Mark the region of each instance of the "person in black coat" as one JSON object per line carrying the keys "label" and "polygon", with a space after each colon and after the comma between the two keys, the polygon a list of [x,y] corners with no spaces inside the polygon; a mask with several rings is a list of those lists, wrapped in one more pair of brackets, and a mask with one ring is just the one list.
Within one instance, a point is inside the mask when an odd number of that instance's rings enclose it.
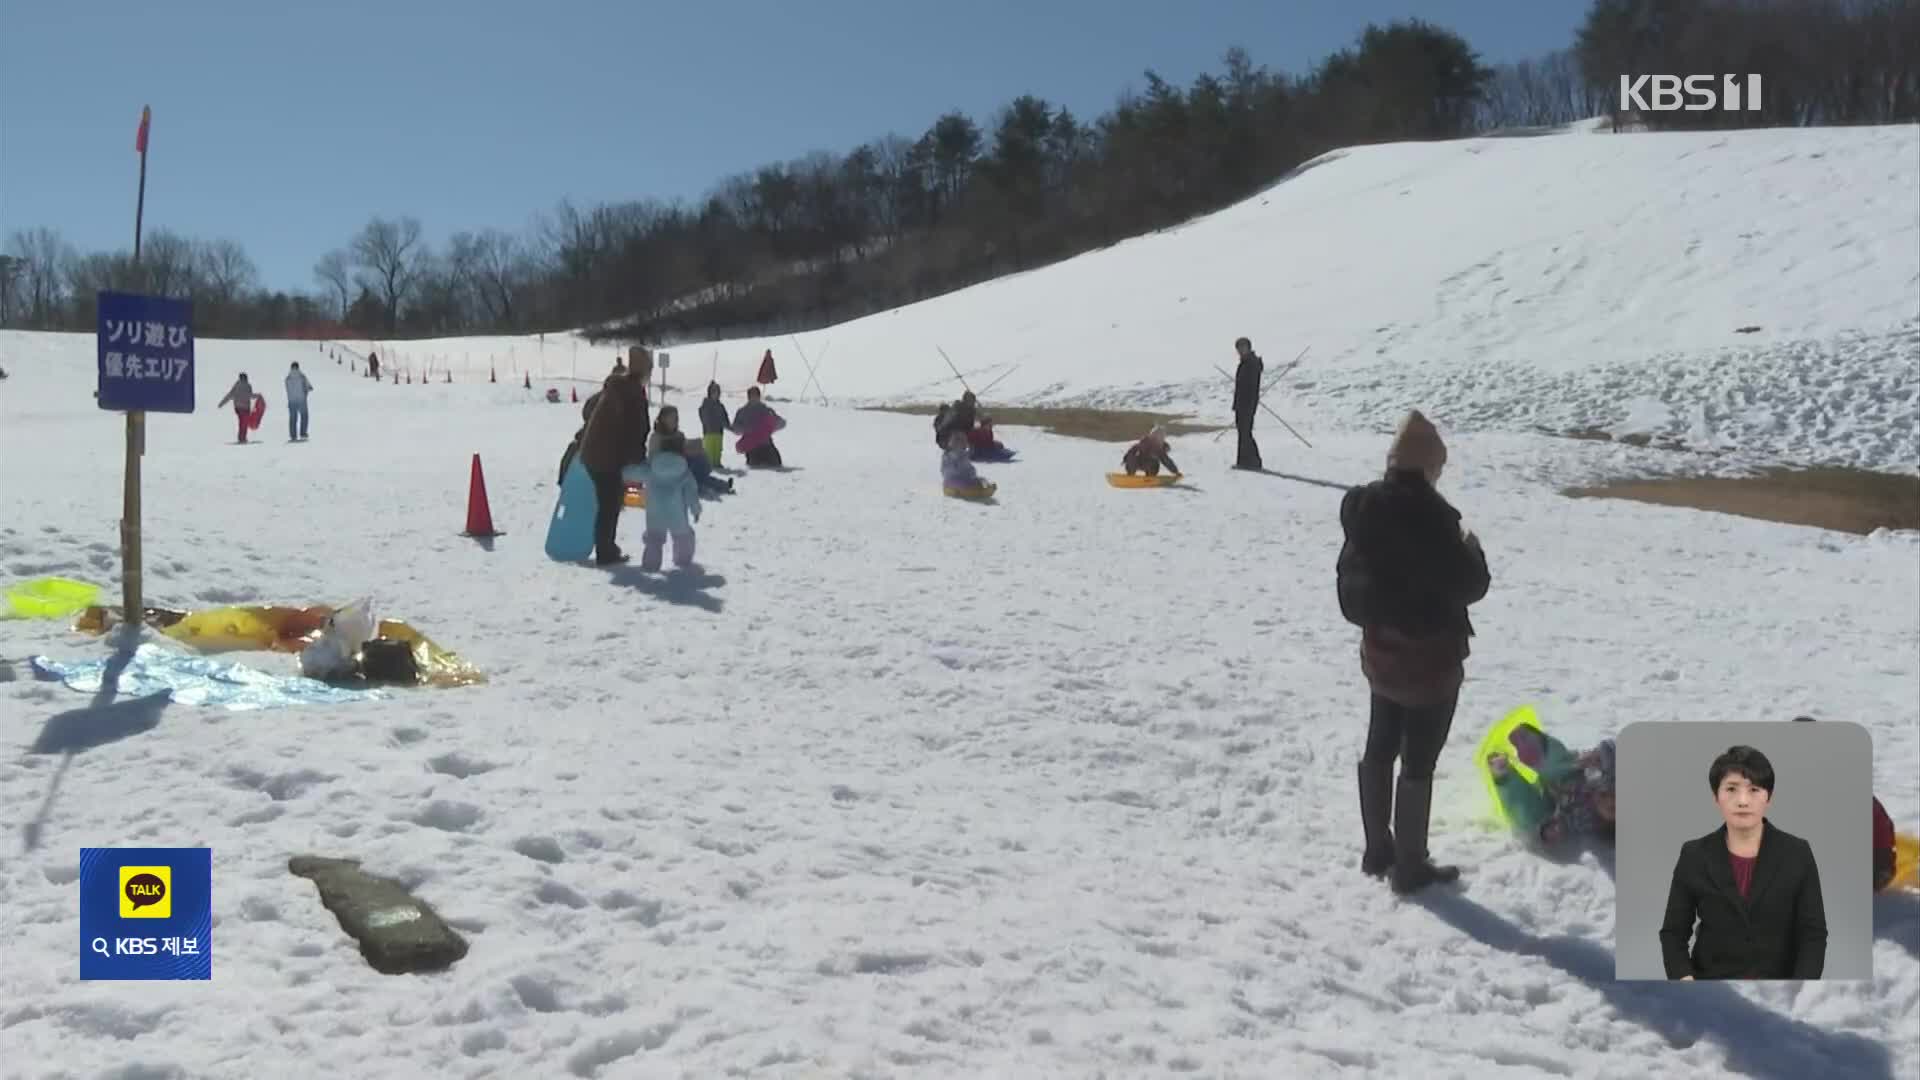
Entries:
{"label": "person in black coat", "polygon": [[1253,350],[1249,338],[1241,337],[1234,342],[1239,358],[1235,379],[1233,410],[1238,438],[1238,446],[1235,469],[1256,470],[1263,469],[1262,456],[1253,435],[1254,418],[1259,405],[1264,366],[1264,362]]}
{"label": "person in black coat", "polygon": [[1684,843],[1676,862],[1659,936],[1666,975],[1671,980],[1716,979],[1818,979],[1822,975],[1828,934],[1817,864],[1808,842],[1765,820],[1776,778],[1769,760],[1753,747],[1735,746],[1716,758],[1709,770],[1710,787],[1725,823],[1716,831]]}
{"label": "person in black coat", "polygon": [[968,434],[970,438],[978,422],[978,405],[976,395],[968,389],[957,401],[946,407],[936,417],[936,444],[945,449],[953,432],[958,431]]}
{"label": "person in black coat", "polygon": [[1357,770],[1365,848],[1360,869],[1372,877],[1388,876],[1396,893],[1457,880],[1459,867],[1433,864],[1427,846],[1433,777],[1438,757],[1451,729],[1473,630],[1466,610],[1485,596],[1491,579],[1479,540],[1461,526],[1461,515],[1434,488],[1446,462],[1446,448],[1434,426],[1417,410],[1406,416],[1390,449],[1384,478],[1348,491],[1341,502],[1340,519],[1345,538],[1337,563],[1338,598],[1343,616],[1362,630],[1360,660],[1370,691],[1370,718],[1365,748]]}

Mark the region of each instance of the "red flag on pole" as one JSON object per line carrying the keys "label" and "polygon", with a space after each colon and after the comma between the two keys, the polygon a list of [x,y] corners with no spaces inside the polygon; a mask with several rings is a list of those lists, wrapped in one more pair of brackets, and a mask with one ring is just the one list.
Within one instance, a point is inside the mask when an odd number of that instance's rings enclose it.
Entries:
{"label": "red flag on pole", "polygon": [[144,106],[136,140],[136,152],[143,154],[147,153],[148,138],[151,116],[150,106]]}

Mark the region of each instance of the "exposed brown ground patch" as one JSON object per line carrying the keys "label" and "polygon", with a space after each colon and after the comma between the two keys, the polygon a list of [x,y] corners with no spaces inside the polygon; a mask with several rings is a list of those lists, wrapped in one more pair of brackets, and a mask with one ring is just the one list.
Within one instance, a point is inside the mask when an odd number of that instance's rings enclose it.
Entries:
{"label": "exposed brown ground patch", "polygon": [[[1193,423],[1181,416],[1144,411],[1083,408],[1027,408],[994,406],[986,409],[998,427],[1035,427],[1057,435],[1111,443],[1132,442],[1142,437],[1156,424],[1164,425],[1169,435],[1177,436],[1220,431],[1223,426]],[[876,406],[868,411],[882,411],[932,417],[938,410],[938,405]]]}
{"label": "exposed brown ground patch", "polygon": [[1566,489],[1568,496],[1612,498],[1697,509],[1865,535],[1879,528],[1920,530],[1920,476],[1838,467],[1778,468],[1751,477],[1690,477],[1625,479],[1591,487]]}

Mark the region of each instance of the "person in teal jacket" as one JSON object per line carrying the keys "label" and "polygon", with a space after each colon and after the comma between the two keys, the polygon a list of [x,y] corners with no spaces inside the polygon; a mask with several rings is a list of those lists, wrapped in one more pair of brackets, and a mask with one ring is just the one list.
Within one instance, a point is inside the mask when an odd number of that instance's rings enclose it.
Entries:
{"label": "person in teal jacket", "polygon": [[700,517],[701,505],[697,481],[685,458],[685,436],[679,431],[677,407],[661,406],[649,442],[644,486],[646,501],[641,569],[645,571],[661,570],[663,549],[668,537],[672,538],[674,566],[685,568],[694,558],[695,538],[692,523]]}
{"label": "person in teal jacket", "polygon": [[1503,753],[1489,754],[1488,763],[1501,803],[1516,831],[1531,844],[1546,847],[1590,841],[1612,842],[1616,812],[1614,785],[1614,741],[1605,739],[1592,750],[1576,754],[1563,743],[1530,724],[1521,724],[1508,736],[1517,758],[1536,773],[1536,782],[1528,783]]}

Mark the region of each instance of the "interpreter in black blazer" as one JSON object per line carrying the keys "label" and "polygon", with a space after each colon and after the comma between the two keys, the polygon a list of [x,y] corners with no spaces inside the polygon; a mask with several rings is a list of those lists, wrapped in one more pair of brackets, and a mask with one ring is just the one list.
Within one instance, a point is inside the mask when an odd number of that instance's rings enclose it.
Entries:
{"label": "interpreter in black blazer", "polygon": [[1764,755],[1752,747],[1734,746],[1714,761],[1708,778],[1725,824],[1710,834],[1683,843],[1675,867],[1659,936],[1668,979],[1819,979],[1824,966],[1827,930],[1817,865],[1808,842],[1767,822],[1764,817],[1776,784],[1773,769]]}

